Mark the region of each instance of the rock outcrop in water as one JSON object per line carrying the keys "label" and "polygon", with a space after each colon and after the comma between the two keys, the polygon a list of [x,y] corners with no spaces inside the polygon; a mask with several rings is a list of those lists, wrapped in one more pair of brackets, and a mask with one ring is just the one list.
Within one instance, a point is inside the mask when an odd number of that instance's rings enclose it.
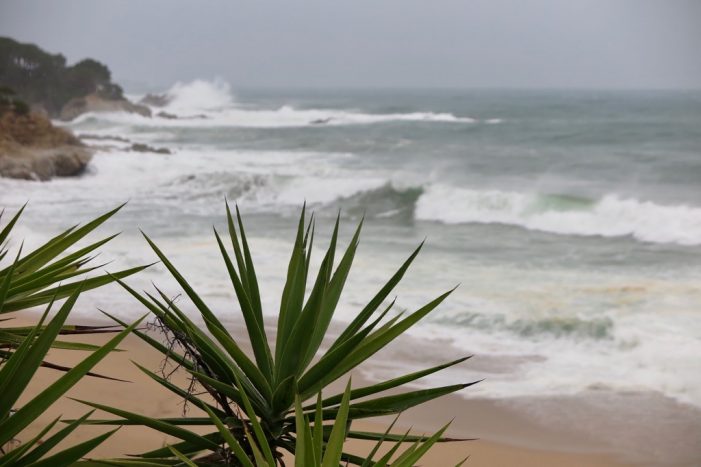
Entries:
{"label": "rock outcrop in water", "polygon": [[139,100],[139,104],[147,105],[153,107],[164,107],[168,105],[171,101],[171,99],[168,95],[164,94],[154,94],[150,93],[145,95],[142,99]]}
{"label": "rock outcrop in water", "polygon": [[111,81],[111,72],[105,65],[92,59],[85,59],[71,66],[67,66],[65,57],[60,54],[50,54],[33,44],[20,43],[10,38],[0,37],[0,84],[11,88],[35,110],[40,110],[46,113],[52,118],[70,119],[84,112],[97,111],[121,111],[134,112],[150,116],[149,107],[132,103],[125,98],[121,87]]}
{"label": "rock outcrop in water", "polygon": [[80,174],[84,171],[92,156],[92,151],[86,147],[70,132],[54,126],[49,119],[37,112],[29,112],[28,107],[15,98],[7,99],[8,91],[0,94],[0,176],[29,180],[48,180],[55,176],[71,176]]}
{"label": "rock outcrop in water", "polygon": [[134,152],[151,153],[169,155],[173,153],[167,148],[161,147],[159,148],[150,146],[146,144],[142,143],[134,143],[129,147],[130,151]]}
{"label": "rock outcrop in water", "polygon": [[162,118],[172,120],[178,119],[178,116],[174,114],[163,111],[156,113],[156,116]]}

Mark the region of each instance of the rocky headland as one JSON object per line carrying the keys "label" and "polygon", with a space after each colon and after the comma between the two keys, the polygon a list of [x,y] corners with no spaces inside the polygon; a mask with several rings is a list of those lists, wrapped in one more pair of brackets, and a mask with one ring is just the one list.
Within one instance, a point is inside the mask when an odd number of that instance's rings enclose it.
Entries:
{"label": "rocky headland", "polygon": [[45,113],[51,118],[70,120],[83,113],[89,112],[118,111],[134,112],[146,116],[152,115],[149,107],[131,102],[124,96],[123,89],[111,80],[111,72],[107,66],[95,60],[88,58],[68,66],[65,57],[60,54],[50,54],[33,44],[21,43],[6,37],[0,37],[0,84],[11,89],[34,110]]}
{"label": "rocky headland", "polygon": [[[82,174],[91,159],[94,149],[86,145],[69,131],[53,125],[51,119],[69,121],[87,112],[130,112],[151,118],[151,109],[146,105],[131,102],[124,95],[122,88],[111,80],[111,73],[107,66],[93,59],[85,59],[69,66],[62,54],[51,54],[32,44],[20,43],[10,38],[0,37],[0,176],[29,180],[48,180],[55,176],[72,176]],[[145,152],[168,153],[168,149],[136,146],[133,151]]]}

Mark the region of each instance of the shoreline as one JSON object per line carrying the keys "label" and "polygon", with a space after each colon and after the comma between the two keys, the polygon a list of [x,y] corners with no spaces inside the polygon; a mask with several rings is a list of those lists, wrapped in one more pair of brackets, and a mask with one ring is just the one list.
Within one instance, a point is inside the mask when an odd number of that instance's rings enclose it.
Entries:
{"label": "shoreline", "polygon": [[[589,454],[601,454],[625,465],[697,467],[701,462],[701,408],[653,391],[618,391],[597,385],[575,394],[549,395],[523,395],[497,398],[471,395],[470,388],[443,397],[407,411],[403,417],[406,428],[411,424],[429,431],[441,427],[440,422],[455,418],[450,430],[451,435],[463,438],[477,438],[500,445],[551,452]],[[432,349],[433,341],[423,341],[415,336],[400,336],[384,360],[377,358],[375,364],[381,363],[386,366],[389,361],[411,362],[415,367],[419,359],[407,353],[407,349],[422,348],[423,368],[438,364],[446,358],[436,359]],[[464,365],[484,368],[490,364],[490,355],[477,353]],[[365,367],[371,375],[376,373],[372,364]],[[441,384],[469,381],[455,381],[442,379]],[[480,385],[490,385],[487,377]]]}
{"label": "shoreline", "polygon": [[[637,457],[612,447],[635,448],[641,437],[625,437],[623,433],[602,432],[597,436],[587,435],[580,425],[587,417],[586,409],[593,406],[575,398],[544,398],[540,401],[521,399],[494,400],[481,398],[472,399],[452,394],[407,411],[398,421],[395,431],[412,427],[415,434],[433,432],[448,421],[454,419],[447,433],[449,437],[478,439],[468,441],[445,443],[435,446],[424,460],[427,465],[453,465],[470,455],[470,465],[571,466],[621,466],[648,465],[688,466],[697,465],[693,453],[683,452],[683,433],[670,432],[663,438],[653,431],[645,436],[656,438],[655,443],[642,450]],[[109,404],[113,404],[151,416],[172,417],[182,414],[182,402],[138,370],[130,361],[134,360],[155,371],[159,366],[163,357],[134,336],[129,336],[120,347],[124,352],[113,353],[97,366],[95,371],[132,382],[121,383],[93,378],[83,379],[67,396]],[[151,429],[140,427],[128,427],[120,430],[110,439],[92,452],[94,456],[117,456],[139,452],[162,445],[167,438]],[[68,419],[87,413],[88,408],[64,397],[26,430],[25,436],[30,436],[52,417],[62,415]],[[51,360],[71,365],[83,358],[86,353],[53,349],[49,355]],[[391,421],[389,417],[356,422],[353,429],[383,431]],[[40,369],[31,387],[33,393],[57,377],[57,371]],[[71,440],[75,443],[105,431],[107,427],[82,427]],[[348,444],[349,451],[358,453],[369,452],[373,443],[351,440]],[[98,343],[105,341],[105,336],[68,336],[79,341]],[[600,415],[607,411],[606,424],[617,417],[616,408],[602,405]],[[360,371],[353,373],[354,386],[369,384]],[[677,460],[669,458],[664,463],[648,454],[667,455],[677,450]],[[24,312],[13,323],[32,323],[32,313]],[[564,413],[570,414],[558,423],[551,422]],[[341,383],[336,382],[330,390],[336,390]],[[643,425],[640,434],[652,427]],[[694,431],[687,431],[686,438],[693,436]],[[664,449],[650,450],[654,445]],[[123,453],[123,445],[131,449]],[[98,413],[92,418],[103,418]],[[680,405],[677,410],[686,409]]]}

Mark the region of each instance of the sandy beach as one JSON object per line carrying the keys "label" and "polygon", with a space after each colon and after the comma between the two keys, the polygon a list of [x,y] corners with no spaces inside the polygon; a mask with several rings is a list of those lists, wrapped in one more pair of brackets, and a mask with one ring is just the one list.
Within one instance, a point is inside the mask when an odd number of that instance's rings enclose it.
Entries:
{"label": "sandy beach", "polygon": [[[434,447],[423,460],[422,465],[454,465],[469,455],[469,466],[589,466],[594,467],[636,465],[622,460],[612,453],[600,452],[601,446],[582,440],[579,446],[569,433],[544,430],[541,425],[493,401],[485,400],[466,400],[458,396],[441,398],[404,414],[394,430],[398,432],[411,426],[414,433],[428,433],[437,429],[449,420],[456,418],[447,436],[465,438],[480,438],[469,441],[445,443]],[[113,353],[97,366],[96,371],[129,382],[118,382],[95,378],[85,378],[62,399],[43,414],[24,433],[27,438],[34,434],[47,422],[55,417],[74,418],[90,410],[67,397],[114,405],[152,417],[177,417],[183,413],[182,401],[143,374],[132,362],[137,361],[146,367],[155,370],[160,368],[163,359],[160,355],[135,336],[129,336],[120,347],[124,351]],[[148,428],[128,426],[122,428],[107,441],[92,452],[94,457],[108,457],[139,453],[172,442],[167,437]],[[30,397],[59,376],[55,370],[41,369],[22,401]],[[80,360],[82,352],[59,350],[51,350],[50,361],[70,365]],[[104,427],[82,427],[71,439],[74,444],[108,429]],[[383,431],[387,426],[383,420],[373,420],[353,425],[355,429]],[[357,453],[369,452],[373,443],[351,440],[348,445],[349,451]],[[73,337],[83,342],[100,343],[106,339],[104,335]],[[363,384],[362,375],[354,374],[354,384]],[[26,314],[13,322],[28,322]],[[536,447],[524,447],[537,439]],[[102,418],[104,414],[96,412],[93,418]],[[198,410],[188,407],[189,414],[194,414]],[[179,373],[174,380],[185,381]]]}

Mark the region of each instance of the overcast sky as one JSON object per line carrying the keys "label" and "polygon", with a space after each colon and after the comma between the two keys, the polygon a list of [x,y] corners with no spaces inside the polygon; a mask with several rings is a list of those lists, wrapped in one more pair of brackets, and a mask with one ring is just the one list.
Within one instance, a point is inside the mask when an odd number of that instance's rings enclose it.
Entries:
{"label": "overcast sky", "polygon": [[165,86],[177,81],[222,76],[235,86],[288,87],[470,87],[551,88],[555,87],[604,88],[701,88],[701,0],[289,0],[283,1],[189,0],[0,0],[0,34],[37,44],[50,51],[63,53],[71,62],[89,56],[107,63],[117,80]]}

